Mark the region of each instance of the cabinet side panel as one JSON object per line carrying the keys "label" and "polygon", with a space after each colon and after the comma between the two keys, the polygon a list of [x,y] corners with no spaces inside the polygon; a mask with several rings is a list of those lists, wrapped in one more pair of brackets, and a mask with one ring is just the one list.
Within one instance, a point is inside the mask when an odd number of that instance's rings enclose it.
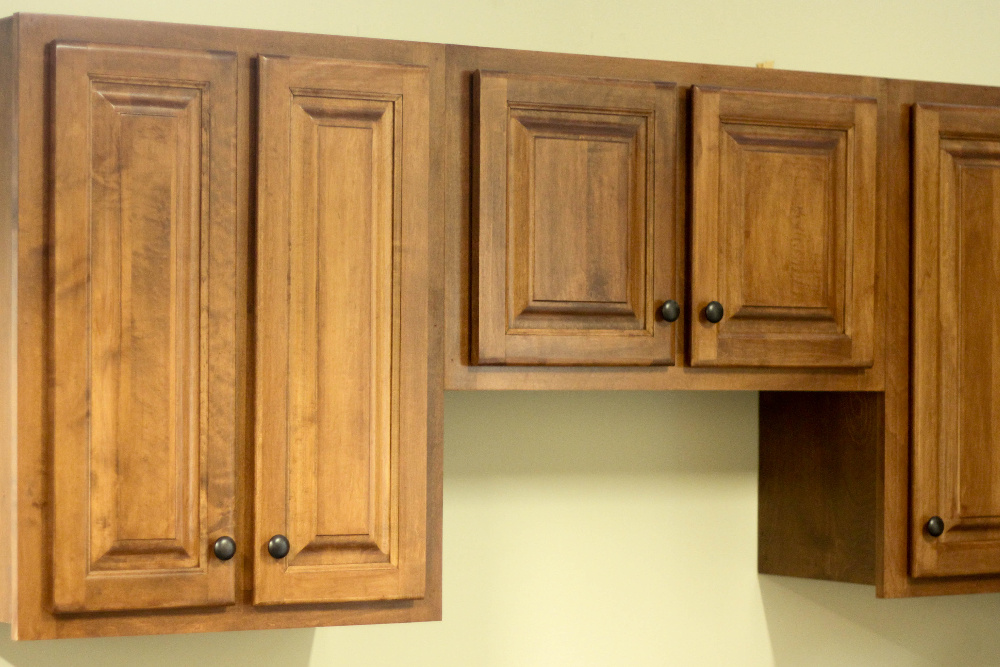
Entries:
{"label": "cabinet side panel", "polygon": [[875,585],[875,555],[876,457],[883,434],[883,397],[882,393],[762,392],[760,396],[759,430],[760,448],[758,528],[758,572],[764,573]]}
{"label": "cabinet side panel", "polygon": [[13,602],[12,559],[15,521],[12,502],[14,486],[12,474],[15,453],[16,375],[16,330],[14,326],[16,271],[15,255],[17,224],[16,198],[17,178],[17,94],[16,17],[0,20],[0,129],[0,159],[4,159],[0,172],[5,175],[0,181],[0,622],[11,623]]}

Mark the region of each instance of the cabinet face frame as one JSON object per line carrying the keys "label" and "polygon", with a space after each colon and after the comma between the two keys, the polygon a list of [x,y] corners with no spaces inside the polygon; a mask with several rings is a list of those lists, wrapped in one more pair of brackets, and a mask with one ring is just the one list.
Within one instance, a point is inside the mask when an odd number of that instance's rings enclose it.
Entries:
{"label": "cabinet face frame", "polygon": [[[1000,573],[1000,485],[995,478],[1000,439],[995,432],[998,372],[993,368],[1000,356],[996,340],[1000,314],[995,287],[1000,255],[1000,106],[989,107],[918,103],[913,109],[913,382],[910,544],[910,573],[916,578],[992,574]],[[933,515],[944,519],[944,533],[938,537],[929,536],[924,527]]]}
{"label": "cabinet face frame", "polygon": [[236,54],[64,43],[54,45],[53,181],[54,231],[54,585],[54,609],[61,613],[224,605],[235,603],[234,563],[217,560],[210,551],[216,538],[233,534],[235,495],[235,278]]}
{"label": "cabinet face frame", "polygon": [[677,93],[673,84],[573,77],[547,77],[480,71],[474,76],[473,202],[476,231],[472,339],[473,363],[501,365],[672,365],[675,361],[681,322],[667,323],[656,312],[667,299],[681,300],[675,268],[674,179]]}
{"label": "cabinet face frame", "polygon": [[[426,68],[319,59],[262,56],[260,60],[261,111],[259,117],[256,468],[254,568],[254,604],[290,604],[422,598],[425,594],[427,441],[425,391],[428,380],[426,260],[429,153],[429,82]],[[282,559],[272,558],[265,547],[272,536],[284,534],[292,550]]]}
{"label": "cabinet face frame", "polygon": [[[875,338],[876,241],[878,237],[877,175],[877,106],[874,98],[694,87],[693,96],[692,140],[691,364],[695,366],[829,367],[870,367],[874,364]],[[726,312],[721,322],[709,323],[701,312],[710,301],[721,302]]]}

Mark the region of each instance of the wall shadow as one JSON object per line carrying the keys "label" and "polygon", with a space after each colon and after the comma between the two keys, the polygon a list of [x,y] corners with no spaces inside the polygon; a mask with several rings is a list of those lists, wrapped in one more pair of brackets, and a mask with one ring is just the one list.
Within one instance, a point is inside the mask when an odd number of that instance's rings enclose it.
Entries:
{"label": "wall shadow", "polygon": [[10,638],[10,625],[0,624],[0,665],[16,667],[105,667],[141,665],[145,667],[176,667],[180,665],[281,665],[285,667],[307,667],[310,663],[315,632],[313,628],[301,629],[211,633],[114,638],[68,639],[14,642]]}
{"label": "wall shadow", "polygon": [[445,393],[445,479],[460,477],[653,474],[672,473],[757,473],[757,401],[755,392],[559,391],[490,391],[462,392],[451,391]]}
{"label": "wall shadow", "polygon": [[1000,634],[996,631],[1000,612],[1000,594],[950,596],[887,600],[875,598],[875,587],[759,574],[760,591],[776,666],[879,664],[917,666],[930,665],[980,667],[1000,665]]}

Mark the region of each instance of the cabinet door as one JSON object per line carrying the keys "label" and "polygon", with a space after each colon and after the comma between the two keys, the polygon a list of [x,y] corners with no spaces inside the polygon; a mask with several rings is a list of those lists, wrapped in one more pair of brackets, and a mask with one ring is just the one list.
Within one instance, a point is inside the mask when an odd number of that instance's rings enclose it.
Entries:
{"label": "cabinet door", "polygon": [[[693,94],[692,304],[691,364],[701,366],[869,367],[873,364],[876,219],[876,101],[867,98],[696,88]],[[722,305],[722,320],[709,321],[705,309],[712,301]]]}
{"label": "cabinet door", "polygon": [[[271,56],[260,58],[257,283],[257,372],[255,604],[421,598],[425,588],[427,431],[429,86],[426,68]],[[289,548],[285,557],[273,558],[266,545],[276,534],[286,537]]]}
{"label": "cabinet door", "polygon": [[479,72],[475,82],[473,200],[477,242],[474,248],[472,330],[473,363],[489,365],[572,365],[673,364],[679,326],[657,319],[657,311],[666,300],[681,300],[675,273],[674,214],[675,88],[666,84]]}
{"label": "cabinet door", "polygon": [[215,559],[211,547],[216,538],[233,534],[235,393],[235,122],[236,66],[234,54],[61,43],[54,48],[54,274],[53,593],[56,612],[75,612],[233,604],[235,562]]}
{"label": "cabinet door", "polygon": [[[913,435],[911,543],[911,571],[914,577],[1000,573],[1000,290],[996,289],[1000,279],[1000,108],[922,105],[914,110],[913,211],[914,215],[913,384]],[[936,516],[943,520],[943,534],[934,538],[927,529],[928,520]]]}

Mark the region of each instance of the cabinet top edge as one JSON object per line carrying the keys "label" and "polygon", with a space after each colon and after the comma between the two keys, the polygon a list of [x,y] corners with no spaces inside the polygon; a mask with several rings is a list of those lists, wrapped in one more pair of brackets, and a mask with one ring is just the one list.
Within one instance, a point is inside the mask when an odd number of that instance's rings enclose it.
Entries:
{"label": "cabinet top edge", "polygon": [[[826,85],[839,85],[875,89],[887,83],[917,87],[939,84],[932,81],[793,69],[762,68],[739,65],[698,63],[641,58],[456,44],[349,35],[271,30],[265,29],[59,14],[18,12],[0,20],[13,22],[21,35],[48,33],[66,29],[116,31],[127,36],[136,32],[165,39],[175,38],[182,29],[190,40],[212,37],[251,49],[271,41],[298,40],[305,42],[335,37],[359,45],[377,43],[399,49],[436,51],[444,56],[451,67],[505,69],[493,63],[507,61],[514,63],[533,63],[537,67],[540,58],[549,67],[592,65],[599,64],[602,69],[612,70],[635,69],[644,80],[652,77],[645,72],[669,73],[683,85],[692,84],[705,79],[700,72],[710,67],[714,77],[736,77],[750,85],[769,87],[779,83],[791,85],[808,85],[810,79],[823,76]],[[970,83],[946,83],[951,86],[971,92],[993,90],[994,86]]]}
{"label": "cabinet top edge", "polygon": [[[425,60],[444,55],[444,45],[428,42],[324,33],[314,33],[212,25],[76,15],[18,12],[2,20],[13,20],[25,44],[36,44],[54,39],[54,35],[74,41],[98,41],[109,43],[133,44],[144,39],[175,43],[216,41],[222,50],[265,53],[268,49],[280,51],[280,44],[288,43],[293,52],[296,45],[305,45],[333,38],[360,48],[366,45],[380,45],[385,50],[412,53],[439,54],[426,56]],[[106,35],[119,34],[121,39],[102,38],[91,40],[89,33]]]}
{"label": "cabinet top edge", "polygon": [[[679,78],[693,82],[699,79],[697,72],[704,68],[711,68],[714,74],[730,74],[749,81],[765,84],[779,78],[793,78],[804,79],[820,76],[829,81],[839,80],[844,83],[861,83],[877,86],[880,82],[890,80],[885,77],[777,68],[769,68],[740,65],[718,64],[590,54],[580,52],[572,53],[457,44],[445,45],[447,61],[472,67],[472,63],[484,61],[492,62],[506,58],[516,62],[523,61],[537,65],[541,61],[548,67],[553,66],[557,67],[564,62],[578,64],[584,60],[595,62],[601,61],[621,67],[635,67],[641,71],[651,68],[676,70]],[[481,67],[485,69],[501,70],[504,68],[491,65]]]}
{"label": "cabinet top edge", "polygon": [[819,71],[689,62],[612,56],[452,44],[444,44],[449,69],[456,68],[464,70],[485,69],[508,71],[496,63],[505,62],[511,63],[509,71],[536,69],[543,65],[547,68],[564,69],[579,68],[582,63],[595,64],[604,63],[603,69],[634,67],[639,74],[630,78],[656,79],[679,83],[684,86],[711,86],[726,89],[734,85],[718,82],[727,79],[739,82],[738,88],[751,89],[754,85],[765,89],[777,86],[795,86],[809,88],[809,81],[819,81],[821,88],[839,87],[857,90],[869,89],[872,96],[880,87],[888,85],[919,89],[946,86],[949,90],[972,94],[998,90],[997,86],[973,83],[960,83]]}

